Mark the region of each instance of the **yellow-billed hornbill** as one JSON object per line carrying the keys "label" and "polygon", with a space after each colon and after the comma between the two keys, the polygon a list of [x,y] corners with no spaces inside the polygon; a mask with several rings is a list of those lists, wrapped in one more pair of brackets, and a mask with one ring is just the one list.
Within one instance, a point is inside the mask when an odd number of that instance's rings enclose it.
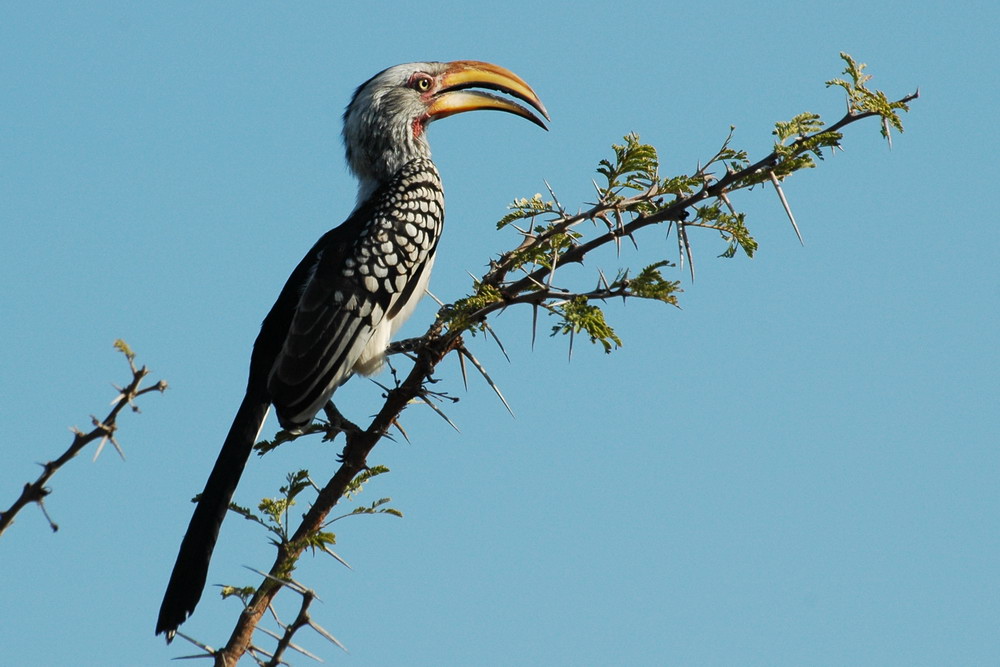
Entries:
{"label": "yellow-billed hornbill", "polygon": [[183,540],[160,610],[156,630],[170,640],[198,603],[205,584],[211,555],[227,508],[271,404],[283,429],[302,429],[329,400],[334,391],[354,373],[372,374],[381,368],[390,338],[414,309],[428,281],[444,219],[443,189],[431,157],[425,129],[432,121],[466,111],[492,109],[514,113],[545,128],[544,122],[528,109],[510,99],[474,88],[499,91],[520,99],[548,118],[546,110],[532,89],[517,75],[499,66],[475,61],[407,63],[383,70],[358,88],[345,112],[343,133],[348,165],[360,182],[356,207],[345,222],[323,235],[296,267],[263,322],[253,348],[246,393],[196,507]]}

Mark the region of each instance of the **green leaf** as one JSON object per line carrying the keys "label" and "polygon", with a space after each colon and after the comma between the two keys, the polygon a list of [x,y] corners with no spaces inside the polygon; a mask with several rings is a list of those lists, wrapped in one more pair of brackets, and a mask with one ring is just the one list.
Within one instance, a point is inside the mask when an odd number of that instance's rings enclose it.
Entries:
{"label": "green leaf", "polygon": [[600,308],[589,303],[586,297],[579,296],[558,306],[552,307],[551,312],[561,316],[562,322],[553,326],[552,335],[563,334],[572,334],[584,332],[588,335],[592,343],[600,343],[606,353],[610,353],[613,349],[621,346],[622,342],[605,320],[603,312]]}
{"label": "green leaf", "polygon": [[308,548],[313,551],[317,549],[322,549],[336,544],[336,537],[334,533],[326,531],[317,531],[305,537],[300,543],[304,548]]}
{"label": "green leaf", "polygon": [[361,492],[364,484],[376,476],[390,472],[389,468],[383,465],[376,465],[365,470],[355,477],[345,488],[345,497],[351,498]]}
{"label": "green leaf", "polygon": [[735,215],[727,215],[723,221],[721,233],[724,240],[729,241],[729,247],[719,256],[729,258],[735,256],[737,248],[741,248],[747,257],[752,258],[758,247],[758,243],[750,234],[745,225],[745,213],[739,213]]}
{"label": "green leaf", "polygon": [[443,323],[452,331],[465,330],[470,331],[473,335],[482,328],[482,322],[472,321],[472,315],[478,312],[483,308],[502,299],[502,295],[499,289],[476,279],[474,283],[475,292],[471,295],[457,300],[441,313]]}
{"label": "green leaf", "polygon": [[284,515],[295,502],[286,498],[263,498],[258,505],[258,509],[265,514],[270,521],[277,525],[281,525]]}
{"label": "green leaf", "polygon": [[308,470],[303,469],[293,473],[289,473],[286,477],[287,485],[280,487],[279,491],[289,499],[293,499],[304,489],[313,486]]}
{"label": "green leaf", "polygon": [[849,113],[853,115],[870,113],[879,115],[883,120],[881,131],[883,137],[889,140],[889,127],[895,128],[898,132],[903,132],[903,125],[898,112],[910,110],[908,104],[901,101],[891,101],[882,90],[870,90],[866,84],[872,77],[864,72],[866,65],[862,63],[858,63],[849,55],[842,52],[840,56],[846,64],[844,72],[849,77],[850,81],[838,78],[827,81],[826,86],[831,87],[841,87],[847,92]]}
{"label": "green leaf", "polygon": [[239,597],[244,603],[248,602],[256,592],[255,588],[251,586],[241,587],[227,586],[220,587],[220,593],[223,599],[226,599],[233,596]]}
{"label": "green leaf", "polygon": [[620,193],[622,189],[647,190],[658,183],[658,154],[653,146],[641,143],[639,135],[633,132],[624,136],[624,145],[613,144],[612,148],[615,154],[614,161],[602,159],[596,170],[606,179],[606,185],[598,190],[602,201],[622,199]]}
{"label": "green leaf", "polygon": [[688,196],[694,193],[703,185],[704,181],[686,174],[667,178],[660,184],[659,189],[662,192],[674,194],[680,197]]}
{"label": "green leaf", "polygon": [[626,288],[628,295],[641,298],[657,300],[675,306],[679,305],[675,294],[680,291],[679,281],[669,281],[665,279],[659,269],[668,266],[673,266],[672,262],[665,260],[644,267],[636,277],[630,279],[623,277],[612,286],[613,288],[620,285]]}
{"label": "green leaf", "polygon": [[787,122],[776,122],[774,133],[779,139],[779,143],[784,143],[788,138],[795,137],[802,137],[820,131],[824,125],[819,115],[807,111],[796,116],[791,120]]}
{"label": "green leaf", "polygon": [[129,362],[133,362],[135,355],[133,351],[127,343],[122,339],[116,339],[114,342],[114,347],[125,355]]}
{"label": "green leaf", "polygon": [[254,512],[247,507],[241,506],[231,501],[228,506],[229,511],[231,511],[243,517],[248,520],[252,521],[266,527],[270,530],[270,528],[264,518],[255,514]]}
{"label": "green leaf", "polygon": [[403,513],[396,509],[392,508],[385,508],[381,506],[391,502],[391,498],[386,497],[378,500],[372,503],[368,506],[360,506],[355,508],[349,515],[366,514],[389,514],[401,518],[403,517]]}
{"label": "green leaf", "polygon": [[513,222],[522,219],[532,219],[541,214],[552,213],[556,213],[554,202],[550,201],[545,201],[540,193],[536,193],[531,199],[523,198],[514,200],[508,207],[511,212],[504,216],[497,224],[497,229],[501,229]]}

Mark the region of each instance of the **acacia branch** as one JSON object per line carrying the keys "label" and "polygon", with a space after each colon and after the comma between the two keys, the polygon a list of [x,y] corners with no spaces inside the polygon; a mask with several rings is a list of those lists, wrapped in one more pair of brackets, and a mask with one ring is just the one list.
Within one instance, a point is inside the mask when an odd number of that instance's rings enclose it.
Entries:
{"label": "acacia branch", "polygon": [[[722,178],[706,184],[699,192],[686,197],[681,197],[651,214],[641,214],[631,221],[579,245],[575,245],[559,256],[560,264],[572,263],[581,264],[590,252],[615,242],[623,236],[631,236],[645,227],[666,222],[682,223],[688,215],[688,211],[704,201],[725,196],[731,191],[750,186],[752,178],[763,172],[772,171],[780,162],[781,155],[775,150],[744,169],[730,171]],[[614,203],[600,203],[585,212],[559,220],[553,228],[534,238],[533,246],[543,243],[585,221],[597,219],[609,212],[630,209],[640,203],[653,201],[664,193],[654,186],[645,192]],[[546,280],[552,271],[547,267],[541,267],[516,281],[503,287],[504,302],[487,305],[475,313],[472,318],[484,317],[505,307],[520,295]],[[879,115],[875,112],[849,113],[829,127],[798,139],[790,145],[795,149],[825,135],[837,134],[840,129],[864,119]],[[510,262],[508,253],[503,261],[482,279],[485,284],[500,285],[509,273]],[[918,98],[919,93],[915,92],[902,98],[897,102],[904,104]]]}
{"label": "acacia branch", "polygon": [[46,485],[55,473],[90,443],[100,439],[101,447],[106,442],[111,442],[122,455],[122,452],[115,438],[118,414],[128,405],[135,412],[140,411],[133,401],[142,395],[155,391],[162,392],[166,390],[168,384],[162,380],[151,386],[140,388],[142,382],[149,372],[145,366],[137,368],[134,363],[134,355],[125,343],[119,340],[114,345],[126,356],[132,376],[131,381],[123,388],[116,387],[119,391],[112,408],[103,420],[91,415],[93,429],[86,433],[73,427],[74,439],[65,452],[57,458],[42,464],[43,471],[36,480],[25,484],[19,496],[7,510],[0,513],[0,536],[13,523],[16,515],[30,503],[37,503],[45,515],[53,532],[58,531],[58,525],[49,518],[44,508],[44,500],[52,491]]}
{"label": "acacia branch", "polygon": [[[343,429],[346,439],[341,466],[324,486],[292,537],[279,543],[271,569],[244,608],[225,647],[214,653],[216,665],[233,666],[252,646],[252,638],[257,625],[281,588],[292,584],[288,576],[297,558],[310,546],[310,538],[322,530],[333,507],[346,495],[357,475],[367,469],[367,458],[412,401],[427,394],[427,385],[439,363],[453,351],[471,359],[462,342],[462,333],[484,329],[489,316],[518,303],[553,310],[574,299],[586,302],[614,297],[642,296],[673,303],[669,288],[650,296],[633,291],[625,273],[610,284],[601,272],[600,286],[592,291],[570,290],[552,284],[556,265],[582,264],[590,252],[629,237],[647,227],[667,222],[683,227],[690,211],[708,200],[720,200],[732,209],[727,193],[752,186],[804,152],[818,152],[818,139],[839,139],[839,129],[880,113],[852,111],[832,126],[813,133],[803,133],[797,140],[740,169],[727,169],[726,175],[717,180],[705,170],[723,157],[726,147],[696,172],[700,189],[687,195],[662,189],[658,180],[653,180],[645,190],[629,198],[611,195],[611,185],[588,211],[566,216],[561,203],[541,212],[557,216],[544,232],[521,230],[523,238],[517,247],[502,254],[483,277],[476,281],[478,301],[470,297],[440,308],[436,320],[422,337],[393,344],[389,352],[404,352],[415,361],[407,376],[386,390],[382,407],[366,428]],[[581,243],[578,236],[570,236],[574,227],[587,220],[605,223],[607,231]],[[290,644],[291,636],[304,624],[286,626],[279,650]],[[522,269],[522,259],[535,250],[534,269]],[[524,270],[525,275],[510,282],[508,277],[513,270]],[[914,93],[893,104],[903,104],[916,98]],[[676,199],[664,205],[660,198],[672,194]],[[792,162],[788,174],[804,165]],[[708,224],[697,225],[723,230]]]}
{"label": "acacia branch", "polygon": [[250,647],[256,626],[280,589],[290,567],[308,546],[308,537],[322,529],[330,512],[341,499],[356,476],[367,468],[367,457],[378,442],[386,435],[408,404],[423,392],[425,382],[439,363],[457,346],[460,340],[460,332],[441,332],[439,323],[434,323],[423,338],[423,345],[416,353],[416,361],[405,379],[397,386],[386,393],[384,405],[366,429],[354,432],[345,432],[347,443],[343,452],[343,463],[319,493],[290,540],[278,545],[276,557],[270,570],[241,614],[226,646],[215,654],[216,666],[233,666]]}

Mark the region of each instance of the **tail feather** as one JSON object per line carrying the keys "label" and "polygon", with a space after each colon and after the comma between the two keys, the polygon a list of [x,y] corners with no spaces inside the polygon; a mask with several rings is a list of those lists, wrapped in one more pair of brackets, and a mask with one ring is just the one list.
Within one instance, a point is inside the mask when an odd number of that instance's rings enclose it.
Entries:
{"label": "tail feather", "polygon": [[178,627],[194,610],[201,597],[206,581],[210,561],[222,523],[235,490],[267,414],[270,401],[257,393],[248,391],[238,411],[194,512],[183,540],[160,609],[155,634],[166,633],[168,643],[172,639]]}

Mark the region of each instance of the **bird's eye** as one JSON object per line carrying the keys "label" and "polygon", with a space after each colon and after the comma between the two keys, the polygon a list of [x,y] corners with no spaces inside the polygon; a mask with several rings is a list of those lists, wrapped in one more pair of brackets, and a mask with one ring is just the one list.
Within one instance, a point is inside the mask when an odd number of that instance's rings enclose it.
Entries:
{"label": "bird's eye", "polygon": [[423,76],[417,76],[411,84],[414,89],[422,93],[429,91],[432,84],[430,77],[425,75]]}

